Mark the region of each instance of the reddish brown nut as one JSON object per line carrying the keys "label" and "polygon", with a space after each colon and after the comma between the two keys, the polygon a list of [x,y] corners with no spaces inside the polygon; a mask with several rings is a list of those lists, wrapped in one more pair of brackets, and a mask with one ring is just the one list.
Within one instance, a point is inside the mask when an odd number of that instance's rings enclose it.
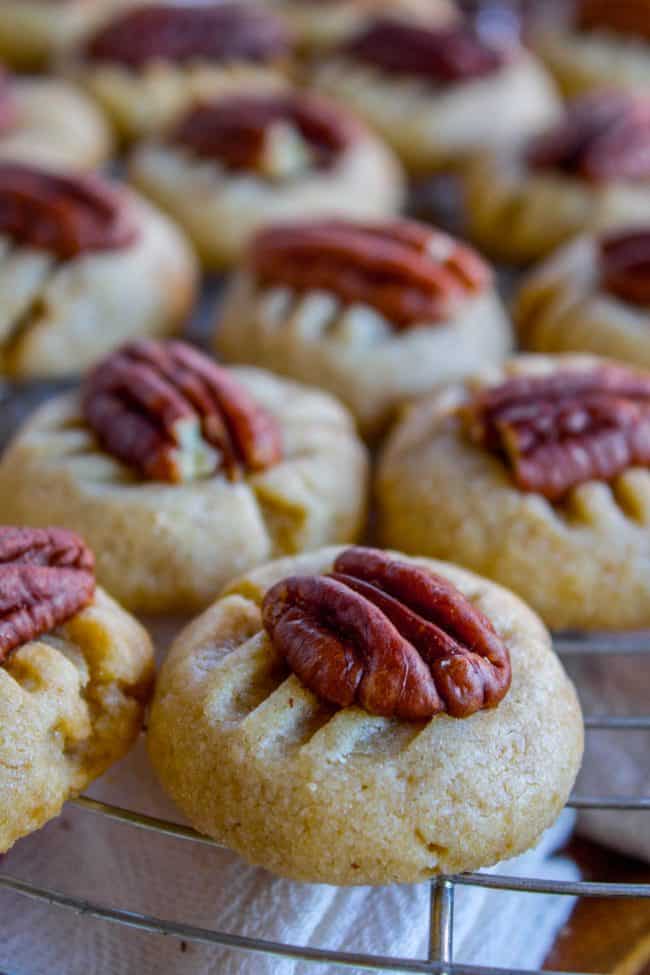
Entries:
{"label": "reddish brown nut", "polygon": [[93,600],[95,588],[94,557],[78,535],[62,529],[37,529],[0,526],[0,663],[4,662],[13,650],[65,623]]}
{"label": "reddish brown nut", "polygon": [[541,169],[557,169],[593,182],[605,182],[614,180],[643,181],[650,179],[650,98],[619,92],[597,92],[578,99],[571,104],[564,119],[556,127],[533,140],[527,152],[529,165]]}
{"label": "reddish brown nut", "polygon": [[611,234],[601,240],[599,246],[601,281],[605,290],[625,301],[644,306],[650,306],[650,229],[641,228],[633,231]]}
{"label": "reddish brown nut", "polygon": [[424,79],[435,84],[452,84],[490,75],[512,61],[517,51],[517,46],[496,44],[485,38],[470,25],[434,28],[389,18],[379,18],[343,47],[344,55],[372,66],[386,73]]}
{"label": "reddish brown nut", "polygon": [[294,128],[309,147],[315,168],[323,168],[335,164],[339,157],[358,137],[361,126],[343,109],[306,93],[239,95],[221,98],[215,102],[196,106],[171,133],[171,142],[189,148],[197,156],[217,160],[231,170],[254,170],[260,168],[267,150],[270,131],[281,122]]}
{"label": "reddish brown nut", "polygon": [[246,4],[226,2],[200,3],[179,4],[170,3],[154,3],[124,12],[99,30],[87,43],[84,54],[88,60],[122,64],[129,69],[139,69],[155,59],[181,63],[200,59],[222,62],[235,61],[268,62],[280,59],[288,53],[289,44],[287,33],[281,20],[269,12]]}
{"label": "reddish brown nut", "polygon": [[602,29],[635,36],[650,40],[650,0],[579,0],[577,11],[577,23],[580,28],[587,30],[596,29]]}
{"label": "reddish brown nut", "polygon": [[515,378],[478,394],[463,410],[468,435],[473,442],[495,453],[510,467],[517,485],[523,491],[540,494],[554,502],[560,501],[572,489],[591,480],[610,481],[632,466],[650,466],[650,374],[636,372],[621,366],[607,365],[581,371],[561,370],[547,377],[528,376]]}
{"label": "reddish brown nut", "polygon": [[270,588],[262,606],[263,623],[276,649],[305,685],[326,702],[346,708],[356,703],[371,713],[414,721],[425,720],[442,711],[462,719],[484,708],[496,708],[509,689],[511,678],[509,653],[489,622],[449,581],[411,563],[399,561],[378,550],[355,547],[345,551],[337,558],[332,575],[288,578]]}
{"label": "reddish brown nut", "polygon": [[321,289],[334,293],[346,304],[361,303],[377,308],[396,329],[407,328],[412,325],[446,321],[464,301],[486,289],[491,284],[491,271],[474,251],[445,234],[413,221],[397,220],[380,224],[369,224],[330,220],[307,224],[279,224],[262,230],[253,241],[251,252],[251,266],[258,279],[267,284],[285,285],[300,291]]}
{"label": "reddish brown nut", "polygon": [[122,249],[137,240],[138,232],[125,199],[120,192],[98,177],[88,176],[65,176],[20,163],[0,162],[0,233],[8,236],[18,244],[45,250],[65,260],[86,252]]}
{"label": "reddish brown nut", "polygon": [[88,376],[82,392],[83,411],[87,422],[106,451],[147,478],[174,483],[210,476],[222,469],[231,480],[240,479],[245,473],[263,471],[279,461],[282,455],[281,434],[276,420],[257,404],[231,373],[191,346],[175,341],[139,340],[125,346],[101,362]]}

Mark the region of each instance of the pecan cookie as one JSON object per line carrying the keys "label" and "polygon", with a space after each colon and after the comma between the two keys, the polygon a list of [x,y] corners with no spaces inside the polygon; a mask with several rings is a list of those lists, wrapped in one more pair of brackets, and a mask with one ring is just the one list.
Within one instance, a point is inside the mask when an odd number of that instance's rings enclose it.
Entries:
{"label": "pecan cookie", "polygon": [[73,43],[100,24],[103,19],[111,15],[120,8],[140,0],[0,0],[0,60],[22,69],[42,68],[65,47]]}
{"label": "pecan cookie", "polygon": [[650,94],[650,0],[575,0],[575,14],[567,23],[541,33],[535,40],[535,46],[566,95],[571,96],[598,89],[613,87]]}
{"label": "pecan cookie", "polygon": [[51,79],[9,77],[0,69],[0,161],[5,159],[66,169],[92,169],[105,163],[111,154],[112,144],[110,129],[103,115],[89,99],[71,85],[63,81]]}
{"label": "pecan cookie", "polygon": [[512,41],[499,45],[483,36],[471,24],[444,28],[386,18],[378,19],[332,54],[316,72],[315,82],[318,87],[347,104],[382,134],[411,169],[427,172],[453,164],[480,148],[498,146],[537,132],[559,116],[559,100],[549,77],[533,55]]}
{"label": "pecan cookie", "polygon": [[101,589],[95,587],[93,555],[77,535],[61,529],[0,527],[0,762],[0,852],[5,852],[17,839],[37,829],[60,812],[64,802],[77,794],[127,752],[139,733],[153,678],[153,654],[149,639],[143,628]]}
{"label": "pecan cookie", "polygon": [[650,369],[650,224],[636,228],[622,230],[599,236],[583,236],[569,243],[529,274],[519,289],[514,306],[514,315],[523,347],[538,352],[587,352],[611,357]]}
{"label": "pecan cookie", "polygon": [[484,363],[499,363],[512,347],[510,326],[493,284],[491,271],[475,252],[443,233],[413,221],[399,220],[368,224],[330,220],[307,224],[275,225],[261,231],[252,243],[243,267],[227,292],[215,333],[215,348],[228,361],[253,363],[330,390],[349,406],[365,434],[372,438],[383,430],[400,402],[432,389],[437,383],[469,373]]}
{"label": "pecan cookie", "polygon": [[185,343],[140,340],[114,353],[89,373],[80,393],[58,397],[41,408],[18,434],[0,463],[0,507],[6,520],[42,525],[53,521],[81,531],[96,550],[99,580],[128,607],[141,612],[181,612],[204,607],[231,577],[270,558],[355,539],[363,526],[368,462],[346,410],[328,396],[254,369],[228,370]]}
{"label": "pecan cookie", "polygon": [[540,258],[577,233],[650,221],[650,98],[609,91],[584,96],[569,105],[564,119],[547,131],[524,144],[480,155],[467,166],[464,174],[468,223],[471,236],[486,252],[498,258],[519,263]]}
{"label": "pecan cookie", "polygon": [[380,538],[387,544],[441,558],[451,558],[517,591],[552,628],[636,628],[650,625],[650,446],[650,374],[597,357],[523,356],[462,386],[452,386],[414,407],[388,439],[381,458],[377,478]]}
{"label": "pecan cookie", "polygon": [[300,47],[311,52],[321,51],[343,42],[364,27],[377,16],[388,13],[395,16],[421,19],[431,24],[442,25],[454,22],[459,15],[452,0],[271,0],[273,6],[287,21]]}
{"label": "pecan cookie", "polygon": [[239,259],[251,235],[263,224],[278,220],[332,214],[356,217],[381,217],[398,212],[404,199],[404,181],[398,161],[381,141],[340,106],[305,93],[288,91],[275,94],[236,94],[196,106],[160,141],[142,145],[135,153],[130,170],[131,179],[139,189],[170,213],[188,233],[208,267],[219,270]]}
{"label": "pecan cookie", "polygon": [[18,379],[76,374],[128,338],[139,335],[164,335],[176,330],[188,314],[195,296],[197,273],[195,256],[180,231],[165,217],[137,195],[98,177],[68,175],[18,163],[0,161],[0,374]]}
{"label": "pecan cookie", "polygon": [[570,793],[583,751],[582,721],[576,695],[538,618],[510,592],[452,565],[372,549],[331,549],[273,562],[233,582],[216,602],[178,637],[162,669],[150,718],[148,745],[160,781],[197,829],[225,843],[253,863],[298,881],[353,885],[417,882],[440,872],[453,873],[482,867],[525,850],[557,816]]}
{"label": "pecan cookie", "polygon": [[290,50],[288,34],[282,21],[270,11],[233,0],[194,0],[185,4],[148,2],[122,13],[84,41],[68,58],[66,67],[98,100],[112,120],[120,136],[127,139],[158,133],[172,123],[195,101],[213,97],[227,91],[249,89],[266,91],[284,86],[284,71]]}

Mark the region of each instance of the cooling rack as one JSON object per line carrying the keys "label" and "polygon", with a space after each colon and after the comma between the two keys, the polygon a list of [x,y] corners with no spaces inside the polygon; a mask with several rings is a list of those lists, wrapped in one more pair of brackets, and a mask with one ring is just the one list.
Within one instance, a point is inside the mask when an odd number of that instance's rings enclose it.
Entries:
{"label": "cooling rack", "polygon": [[[484,872],[440,877],[430,881],[429,914],[429,949],[427,958],[405,958],[337,951],[304,945],[281,943],[178,922],[112,907],[57,890],[41,887],[0,872],[0,887],[33,900],[47,903],[55,909],[72,910],[83,916],[153,934],[164,935],[185,941],[316,964],[330,964],[338,968],[397,973],[430,973],[434,975],[543,975],[538,972],[465,965],[454,962],[454,897],[458,886],[471,886],[518,893],[523,897],[542,894],[559,896],[621,898],[650,898],[650,884],[554,881],[533,877],[513,877]],[[555,648],[561,656],[596,656],[614,661],[622,656],[650,655],[650,632],[625,634],[565,635],[555,637]],[[192,843],[219,846],[216,842],[183,825],[151,817],[82,796],[71,803],[88,814],[120,823],[126,829],[137,829]],[[650,796],[597,796],[573,795],[567,805],[576,810],[650,811]],[[586,718],[586,733],[605,730],[628,734],[650,732],[650,715],[593,715]]]}

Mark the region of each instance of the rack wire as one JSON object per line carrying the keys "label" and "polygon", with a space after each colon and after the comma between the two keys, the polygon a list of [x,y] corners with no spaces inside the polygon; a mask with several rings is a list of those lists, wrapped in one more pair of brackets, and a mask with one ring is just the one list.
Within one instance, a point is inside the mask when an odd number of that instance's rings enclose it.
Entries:
{"label": "rack wire", "polygon": [[[343,970],[351,968],[373,972],[424,973],[431,975],[543,975],[536,973],[460,964],[454,961],[454,900],[458,886],[471,886],[530,895],[543,894],[567,897],[650,898],[650,884],[550,880],[532,877],[514,877],[489,873],[472,873],[434,878],[430,883],[429,912],[429,949],[427,959],[403,958],[332,950],[304,945],[281,943],[255,937],[249,937],[115,908],[27,882],[0,872],[0,888],[55,907],[74,911],[83,916],[153,934],[164,935],[190,942],[316,964],[328,963]],[[83,796],[71,802],[86,813],[122,824],[126,828],[133,828],[183,841],[217,847],[221,845],[186,826],[152,817]],[[556,651],[562,656],[650,656],[650,633],[557,636],[555,640]],[[576,810],[650,811],[650,796],[593,796],[573,795],[567,805]],[[586,732],[607,730],[623,733],[650,732],[650,715],[628,716],[596,715],[586,717]]]}

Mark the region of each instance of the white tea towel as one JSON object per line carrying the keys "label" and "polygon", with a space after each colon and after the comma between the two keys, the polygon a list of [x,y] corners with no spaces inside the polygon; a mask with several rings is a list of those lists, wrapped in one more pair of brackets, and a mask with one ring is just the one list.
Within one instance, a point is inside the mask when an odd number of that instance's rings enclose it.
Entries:
{"label": "white tea towel", "polygon": [[[610,655],[566,658],[564,662],[576,683],[585,715],[596,717],[605,715],[650,717],[650,653],[643,655]],[[588,732],[585,758],[576,791],[584,796],[650,797],[649,731],[606,731],[594,729]],[[625,811],[601,812],[588,811],[580,814],[579,829],[581,833],[625,854],[650,860],[650,811],[631,812]],[[624,638],[622,642],[650,647],[650,632]],[[620,642],[614,637],[612,643]]]}
{"label": "white tea towel", "polygon": [[[249,866],[230,852],[149,833],[68,806],[60,818],[18,844],[2,861],[1,872],[102,904],[209,928],[286,943],[406,958],[427,957],[429,889],[427,885],[348,889],[291,883]],[[311,965],[162,938],[83,917],[0,890],[0,967],[16,975],[88,975],[233,975],[330,975],[339,970],[330,965]],[[459,888],[456,895],[455,958],[466,963],[531,968],[539,966],[573,905],[570,898]],[[131,754],[88,792],[106,802],[177,822],[183,819],[157,785],[142,740]],[[565,842],[573,826],[573,816],[567,812],[533,852],[495,868],[504,873],[576,880],[576,866],[554,853]]]}

